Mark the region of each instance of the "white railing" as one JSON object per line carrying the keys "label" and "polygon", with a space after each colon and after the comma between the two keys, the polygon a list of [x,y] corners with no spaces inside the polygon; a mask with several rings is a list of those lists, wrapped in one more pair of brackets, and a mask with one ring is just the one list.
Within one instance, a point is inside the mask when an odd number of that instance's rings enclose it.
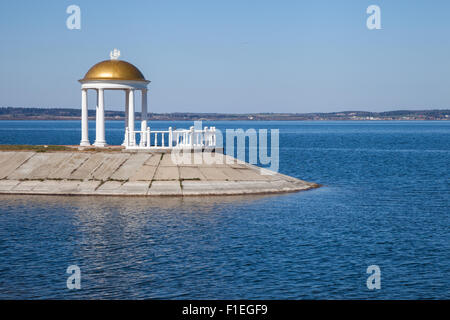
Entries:
{"label": "white railing", "polygon": [[149,126],[145,131],[129,131],[127,126],[125,133],[125,137],[123,145],[128,149],[161,149],[184,148],[196,148],[200,147],[205,148],[215,148],[216,144],[216,127],[206,127],[202,130],[195,130],[193,126],[189,129],[180,129],[174,130],[170,126],[168,131],[156,130],[151,130]]}

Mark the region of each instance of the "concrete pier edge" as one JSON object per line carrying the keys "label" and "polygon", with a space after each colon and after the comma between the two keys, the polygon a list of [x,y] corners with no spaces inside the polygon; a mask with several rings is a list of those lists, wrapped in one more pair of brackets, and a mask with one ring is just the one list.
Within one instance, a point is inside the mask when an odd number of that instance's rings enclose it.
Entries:
{"label": "concrete pier edge", "polygon": [[91,149],[87,150],[71,150],[40,152],[29,150],[0,151],[0,194],[80,196],[118,196],[151,197],[217,196],[228,195],[272,194],[302,191],[318,188],[319,184],[305,181],[279,173],[261,174],[261,168],[225,155],[226,163],[210,164],[176,164],[172,162],[170,153],[161,151],[155,152],[127,152],[120,148],[99,151]]}

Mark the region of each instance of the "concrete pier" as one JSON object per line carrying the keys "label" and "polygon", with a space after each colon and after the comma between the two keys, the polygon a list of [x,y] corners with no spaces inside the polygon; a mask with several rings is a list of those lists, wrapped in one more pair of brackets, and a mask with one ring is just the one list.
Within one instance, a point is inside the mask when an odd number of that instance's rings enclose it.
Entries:
{"label": "concrete pier", "polygon": [[319,185],[277,173],[265,171],[262,173],[260,168],[224,155],[226,162],[215,164],[198,164],[194,162],[187,164],[178,164],[173,162],[170,153],[144,153],[81,151],[72,151],[43,152],[25,151],[0,151],[0,194],[80,195],[148,196],[191,196],[261,194],[269,193],[292,192],[317,188]]}

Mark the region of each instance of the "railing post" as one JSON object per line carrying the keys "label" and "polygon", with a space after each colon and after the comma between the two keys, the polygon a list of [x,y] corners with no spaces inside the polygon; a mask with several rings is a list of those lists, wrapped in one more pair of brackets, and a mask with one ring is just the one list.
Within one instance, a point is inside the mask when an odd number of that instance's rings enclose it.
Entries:
{"label": "railing post", "polygon": [[205,127],[204,130],[203,139],[204,137],[204,147],[207,147],[209,144],[208,140],[209,138],[209,134],[208,127]]}
{"label": "railing post", "polygon": [[207,141],[208,147],[211,146],[211,138],[212,134],[212,130],[211,126],[208,130]]}
{"label": "railing post", "polygon": [[130,146],[136,146],[136,132],[132,130],[130,130],[129,133],[129,142]]}
{"label": "railing post", "polygon": [[204,127],[204,129],[202,133],[202,146],[205,147],[206,147],[207,141],[207,132],[208,128],[206,127]]}
{"label": "railing post", "polygon": [[154,147],[157,147],[157,132],[154,133],[155,137],[154,142]]}
{"label": "railing post", "polygon": [[210,127],[208,137],[208,145],[211,146],[212,144],[212,139],[214,132],[213,134],[213,129],[214,128]]}
{"label": "railing post", "polygon": [[139,145],[141,147],[145,146],[144,145],[145,136],[144,138],[145,131],[139,131],[140,138]]}
{"label": "railing post", "polygon": [[213,146],[214,146],[214,142],[213,141],[215,134],[214,130],[215,130],[213,126],[210,130],[211,131],[210,136],[210,145]]}
{"label": "railing post", "polygon": [[129,145],[129,129],[127,126],[125,129],[125,134],[124,141],[123,145],[127,148]]}
{"label": "railing post", "polygon": [[190,147],[193,148],[195,139],[195,132],[194,127],[190,127]]}
{"label": "railing post", "polygon": [[149,149],[150,145],[150,127],[147,127],[146,134],[147,139],[146,140],[146,145]]}
{"label": "railing post", "polygon": [[172,148],[173,146],[173,136],[172,127],[169,127],[169,148]]}

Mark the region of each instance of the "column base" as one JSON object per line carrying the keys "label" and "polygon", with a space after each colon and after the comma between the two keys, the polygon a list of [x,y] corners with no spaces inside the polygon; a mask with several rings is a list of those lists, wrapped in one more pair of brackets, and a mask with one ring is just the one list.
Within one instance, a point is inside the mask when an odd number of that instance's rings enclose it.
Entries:
{"label": "column base", "polygon": [[84,147],[88,147],[91,146],[90,142],[88,141],[81,141],[80,144],[80,146]]}
{"label": "column base", "polygon": [[125,148],[128,144],[128,135],[126,132],[124,140],[122,144],[122,146],[125,146]]}
{"label": "column base", "polygon": [[142,139],[142,137],[139,144],[140,147],[143,147],[147,145],[147,143],[146,139]]}
{"label": "column base", "polygon": [[96,141],[93,145],[96,147],[106,147],[107,145],[106,141]]}

